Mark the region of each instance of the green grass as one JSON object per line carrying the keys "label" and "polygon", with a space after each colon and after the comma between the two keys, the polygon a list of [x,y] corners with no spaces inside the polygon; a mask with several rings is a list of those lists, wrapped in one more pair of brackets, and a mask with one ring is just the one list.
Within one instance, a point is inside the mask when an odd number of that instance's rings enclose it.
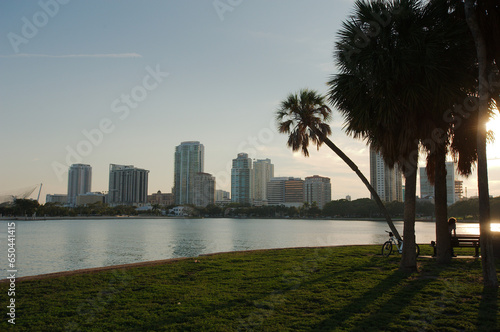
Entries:
{"label": "green grass", "polygon": [[[16,284],[16,326],[9,324],[5,315],[8,298],[6,284],[0,285],[0,299],[3,310],[0,331],[40,331],[246,331],[308,330],[363,331],[486,331],[500,328],[497,293],[482,293],[480,260],[455,258],[450,266],[438,267],[432,259],[418,258],[419,272],[411,275],[398,272],[399,254],[384,258],[380,255],[380,245],[327,248],[289,249],[220,254],[183,260],[169,264],[30,281],[21,281]],[[431,253],[429,246],[422,246],[423,255]]]}

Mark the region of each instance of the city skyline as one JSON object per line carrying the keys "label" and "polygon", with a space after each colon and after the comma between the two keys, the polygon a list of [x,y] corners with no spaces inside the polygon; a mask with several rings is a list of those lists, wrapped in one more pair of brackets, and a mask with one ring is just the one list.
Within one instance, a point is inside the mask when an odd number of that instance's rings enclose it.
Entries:
{"label": "city skyline", "polygon": [[[92,169],[92,165],[82,164],[74,164],[69,167],[68,172],[68,182],[67,191],[60,193],[47,193],[46,196],[58,196],[65,195],[69,201],[71,196],[69,191],[74,191],[74,189],[70,189],[70,179],[75,176],[71,175],[73,169],[73,173],[76,171],[81,172],[82,167],[90,170],[85,171],[90,174],[86,180],[85,178],[85,188],[92,186],[92,175],[91,177]],[[194,146],[201,146],[201,157],[202,162],[196,168],[192,173],[194,174],[193,179],[193,184],[197,175],[204,175],[213,178],[214,184],[211,190],[215,190],[217,191],[224,190],[217,187],[219,186],[215,186],[215,177],[210,174],[198,170],[203,168],[205,158],[204,153],[204,145],[197,141],[187,141],[185,142],[181,142],[180,145],[176,146],[176,154],[181,147],[188,148]],[[238,153],[238,157],[235,159],[233,159],[233,166],[235,161],[242,158],[249,161],[251,165],[251,175],[252,179],[249,186],[255,190],[255,175],[253,174],[255,171],[254,166],[260,163],[271,166],[271,173],[274,175],[274,164],[271,163],[271,159],[267,158],[263,159],[254,159],[248,158],[248,154],[244,153]],[[378,176],[373,174],[372,170],[375,169],[381,165],[383,166],[384,171],[387,171],[385,165],[379,155],[375,153],[371,149],[370,154],[370,162],[372,163],[370,172],[369,176],[373,179],[373,178]],[[422,183],[427,181],[427,177],[425,173],[423,177],[422,175],[425,171],[425,167],[420,167],[418,174],[418,185],[419,189],[416,196],[422,198],[422,193],[423,185]],[[149,173],[149,170],[145,170],[137,168],[131,165],[123,165],[109,164],[108,170],[113,168],[117,166],[120,168],[132,168],[138,170],[145,171]],[[108,193],[108,190],[87,190],[81,189],[79,194],[83,194]],[[447,187],[455,186],[455,179],[461,178],[459,175],[455,174],[452,176],[448,175],[447,178],[453,179],[453,185],[448,183],[447,182]],[[301,177],[294,177],[284,176],[286,177],[280,176],[270,176],[270,180],[271,179],[277,180],[281,178],[292,178],[301,179]],[[150,188],[146,194],[146,195],[150,195],[157,194],[158,190],[156,192],[154,189]],[[170,191],[163,193],[171,193],[175,196],[175,186],[172,186]],[[303,177],[306,181],[309,177],[310,178],[318,177],[318,175],[307,175]],[[455,164],[452,162],[447,162],[447,169],[448,173],[451,170],[450,165]],[[108,177],[108,183],[107,187],[111,186],[111,177]],[[333,192],[330,184],[330,189],[332,200],[334,200],[333,196],[334,190]],[[193,203],[181,203],[184,204],[193,204],[195,200],[193,191]],[[391,186],[390,181],[382,187]],[[425,184],[425,190],[428,191],[429,184]],[[214,191],[213,196],[215,202],[215,191]],[[340,197],[337,199],[342,199],[346,197]],[[379,192],[379,195],[384,195],[384,194]],[[319,176],[319,178],[324,178],[326,177]],[[253,197],[255,193],[252,193],[251,196]],[[200,153],[200,151],[194,153],[196,154]],[[71,205],[71,201],[67,203]],[[392,169],[391,172],[395,172]],[[460,182],[464,182],[461,179]],[[232,193],[229,190],[228,193]],[[362,198],[367,198],[365,197],[359,197]],[[231,186],[229,188],[231,191]],[[473,197],[469,195],[468,197]],[[456,166],[454,169],[456,170]],[[76,202],[76,195],[75,200]]]}
{"label": "city skyline", "polygon": [[[316,175],[308,176],[303,180],[299,178],[274,176],[274,166],[269,158],[252,161],[246,153],[239,153],[236,159],[233,159],[232,180],[232,191],[234,186],[238,188],[235,192],[242,187],[241,181],[245,182],[244,196],[249,198],[241,202],[239,196],[233,202],[254,204],[258,206],[267,204],[268,197],[266,193],[271,181],[280,181],[290,179],[298,180],[304,182],[304,202],[311,204],[315,201],[321,209],[331,198],[332,189],[330,178]],[[57,202],[74,206],[78,195],[91,195],[112,193],[109,203],[115,203],[113,197],[115,193],[111,189],[106,192],[94,192],[90,190],[92,184],[91,179],[92,166],[84,164],[72,164],[69,169],[67,194],[59,193],[46,195],[51,202]],[[371,184],[375,187],[383,201],[403,201],[401,191],[401,183],[393,179],[395,175],[399,178],[398,171],[389,169],[382,160],[381,156],[372,149],[370,153],[371,168],[370,172]],[[193,203],[183,203],[203,207],[222,199],[217,199],[217,192],[226,192],[228,195],[232,193],[216,188],[216,179],[211,174],[197,171],[203,167],[203,163],[197,163],[193,173]],[[447,178],[448,206],[462,198],[462,180],[455,180],[456,165],[452,162],[446,162]],[[175,196],[175,192],[167,193],[147,193],[148,180],[147,175],[149,171],[131,166],[110,164],[109,188],[115,187],[116,179],[111,175],[116,171],[125,171],[129,170],[145,172],[145,189],[141,195],[152,196],[158,195],[153,200],[158,203],[161,199],[161,195],[172,195],[172,201]],[[199,159],[204,161],[204,146],[200,142],[194,141],[183,142],[176,147],[176,154],[185,150],[185,159]],[[429,184],[425,168],[421,167],[418,172],[419,176],[420,191],[417,196],[423,199],[433,198],[434,194],[433,186]],[[189,164],[184,167],[189,168]],[[277,194],[272,192],[272,196]],[[264,188],[257,189],[260,186]]]}
{"label": "city skyline", "polygon": [[[251,160],[272,157],[278,176],[289,175],[302,178],[314,174],[330,177],[334,186],[331,199],[369,197],[369,192],[350,169],[326,147],[311,152],[310,159],[293,152],[286,146],[287,136],[277,133],[273,115],[280,103],[288,94],[306,87],[327,93],[326,83],[336,71],[332,55],[337,32],[352,11],[353,0],[318,0],[313,4],[298,0],[241,2],[224,12],[216,9],[211,1],[193,4],[182,2],[87,1],[83,2],[49,0],[37,2],[0,2],[0,68],[2,75],[0,93],[2,116],[0,137],[3,141],[0,180],[1,194],[43,182],[42,201],[46,194],[66,193],[69,165],[81,163],[92,165],[93,191],[106,191],[109,163],[141,165],[150,171],[149,192],[170,192],[174,182],[174,159],[172,148],[179,142],[193,140],[205,142],[207,156],[205,171],[216,177],[218,189],[230,191],[231,161],[237,153],[248,153]],[[369,176],[369,150],[365,143],[344,135],[342,117],[333,109],[332,139],[358,166],[365,176]],[[490,194],[500,196],[500,142],[488,145]],[[469,196],[477,195],[476,172],[463,182]],[[497,118],[489,128],[499,132],[500,122]]]}

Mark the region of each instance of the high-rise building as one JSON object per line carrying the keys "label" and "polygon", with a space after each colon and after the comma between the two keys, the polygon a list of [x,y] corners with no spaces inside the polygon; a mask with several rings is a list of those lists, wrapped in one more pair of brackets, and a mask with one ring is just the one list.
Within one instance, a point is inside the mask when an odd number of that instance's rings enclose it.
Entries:
{"label": "high-rise building", "polygon": [[284,182],[289,178],[285,177],[274,177],[268,182],[267,187],[267,197],[268,205],[280,205],[284,204],[285,198],[285,189]]}
{"label": "high-rise building", "polygon": [[70,166],[68,173],[68,191],[67,195],[68,199],[68,205],[72,206],[76,206],[76,199],[78,195],[88,193],[86,192],[91,192],[91,188],[92,168],[90,165],[82,164],[74,164]]}
{"label": "high-rise building", "polygon": [[292,205],[298,204],[299,206],[303,205],[304,201],[304,181],[299,178],[290,178],[285,181],[285,204],[294,204]]}
{"label": "high-rise building", "polygon": [[246,153],[239,153],[236,159],[233,159],[232,163],[231,176],[231,198],[232,202],[243,204],[252,204],[252,182],[253,176],[252,161]]}
{"label": "high-rise building", "polygon": [[277,205],[294,206],[298,207],[303,205],[304,201],[304,182],[301,178],[285,177],[274,177],[268,182],[267,189],[267,195],[268,205]]}
{"label": "high-rise building", "polygon": [[215,204],[215,198],[216,182],[215,178],[211,174],[200,172],[195,175],[194,182],[194,206],[205,207],[210,204]]}
{"label": "high-rise building", "polygon": [[310,204],[316,202],[317,206],[322,209],[326,203],[331,202],[331,185],[330,178],[326,177],[323,177],[316,175],[310,177],[306,177],[304,183],[304,200]]}
{"label": "high-rise building", "polygon": [[204,171],[204,146],[197,141],[186,141],[175,147],[174,177],[174,186],[175,204],[181,205],[186,204],[194,204],[194,179],[196,174]]}
{"label": "high-rise building", "polygon": [[267,184],[274,175],[274,165],[272,164],[270,159],[261,159],[253,162],[253,176],[253,200],[254,204],[259,205],[263,205],[267,204]]}
{"label": "high-rise building", "polygon": [[394,201],[403,202],[402,181],[402,174],[398,167],[396,166],[391,169],[384,161],[382,156],[370,147],[370,183],[377,193],[382,201],[390,202]]}
{"label": "high-rise building", "polygon": [[[456,202],[457,198],[456,199],[457,188],[460,193],[461,185],[457,184],[455,178],[456,166],[454,162],[446,162],[446,173],[447,201],[447,205],[450,205]],[[422,167],[420,170],[420,186],[421,198],[434,198],[434,185],[431,185],[428,179],[427,175],[426,168]]]}
{"label": "high-rise building", "polygon": [[108,202],[112,205],[131,205],[138,206],[147,203],[148,181],[148,176],[149,170],[141,169],[135,167],[131,165],[122,165],[110,164],[109,173],[109,183]]}
{"label": "high-rise building", "polygon": [[447,173],[446,177],[447,189],[447,204],[450,205],[454,204],[457,201],[455,188],[456,182],[455,184],[456,164],[453,162],[446,162],[446,167]]}
{"label": "high-rise building", "polygon": [[463,192],[464,194],[463,187],[463,181],[461,180],[455,180],[455,202],[459,201],[463,199]]}
{"label": "high-rise building", "polygon": [[420,198],[423,199],[433,199],[434,197],[434,186],[429,183],[428,179],[426,169],[425,167],[420,167],[419,169],[420,181]]}

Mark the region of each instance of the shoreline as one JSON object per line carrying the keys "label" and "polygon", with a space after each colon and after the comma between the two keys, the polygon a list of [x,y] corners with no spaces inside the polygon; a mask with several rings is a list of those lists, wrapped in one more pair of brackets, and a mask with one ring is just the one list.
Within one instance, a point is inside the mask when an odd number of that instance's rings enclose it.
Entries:
{"label": "shoreline", "polygon": [[[348,247],[379,246],[375,244],[354,244],[352,245],[332,245],[328,246],[296,247],[270,248],[268,249],[254,249],[235,251],[228,251],[200,254],[199,256],[187,257],[181,257],[165,259],[130,263],[106,266],[87,268],[72,270],[47,273],[42,274],[18,277],[15,278],[16,282],[49,279],[60,277],[91,274],[112,270],[125,270],[133,268],[148,267],[171,264],[181,261],[193,260],[195,263],[199,263],[202,258],[224,254],[230,254],[239,255],[247,253],[252,253],[296,249],[316,249],[340,247]],[[8,278],[0,279],[0,285],[12,281]],[[461,258],[475,258],[472,256],[458,256]],[[431,256],[427,256],[418,256],[421,258],[434,258]]]}
{"label": "shoreline", "polygon": [[[370,246],[370,244],[364,244],[362,245],[338,245],[324,246],[302,247],[288,247],[264,249],[255,249],[236,251],[217,252],[213,253],[201,254],[199,256],[189,257],[181,257],[166,259],[139,262],[97,267],[72,270],[47,273],[36,275],[17,277],[15,278],[16,282],[23,281],[29,281],[47,279],[77,275],[80,275],[98,273],[104,271],[121,269],[124,270],[139,267],[147,267],[159,265],[170,264],[181,261],[192,260],[198,262],[201,258],[223,254],[235,254],[235,255],[247,253],[294,249],[314,249],[338,247]],[[9,278],[0,279],[0,285],[11,282]]]}
{"label": "shoreline", "polygon": [[[24,217],[4,216],[0,217],[0,221],[33,221],[56,220],[72,220],[85,219],[94,220],[117,219],[236,219],[240,220],[249,219],[256,219],[271,220],[275,219],[282,220],[344,220],[384,222],[387,221],[383,218],[371,218],[349,217],[319,217],[315,218],[309,217],[296,217],[292,218],[278,217],[227,217],[220,216],[216,217],[194,217],[172,216],[133,215],[122,215],[118,216],[58,216],[36,217]],[[434,222],[434,219],[423,218],[421,219],[416,219],[416,221],[425,222]],[[456,222],[469,222],[474,223],[479,221],[476,220],[459,220]],[[400,222],[404,220],[401,218],[393,218],[392,222]]]}
{"label": "shoreline", "polygon": [[[0,217],[0,221],[35,221],[58,220],[73,220],[86,219],[90,220],[129,219],[192,219],[235,219],[240,220],[251,219],[274,220],[274,219],[281,220],[345,220],[362,221],[385,222],[385,218],[361,218],[351,217],[353,218],[345,217],[320,217],[316,218],[306,217],[286,218],[282,217],[225,217],[221,216],[217,217],[193,217],[171,216],[164,216],[138,215],[136,216],[124,215],[122,216],[63,216],[31,217]],[[415,222],[435,222],[435,219],[421,218],[417,218]],[[479,223],[479,220],[471,219],[473,220],[457,220],[457,223]],[[402,222],[403,218],[393,218],[392,222]]]}

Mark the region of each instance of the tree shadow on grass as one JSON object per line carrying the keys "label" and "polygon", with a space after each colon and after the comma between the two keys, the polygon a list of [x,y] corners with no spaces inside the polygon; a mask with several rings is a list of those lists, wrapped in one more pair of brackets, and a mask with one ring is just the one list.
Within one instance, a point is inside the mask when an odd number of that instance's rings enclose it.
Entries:
{"label": "tree shadow on grass", "polygon": [[[284,274],[277,277],[281,282],[280,286],[267,293],[244,294],[237,298],[219,300],[189,309],[183,312],[175,312],[169,317],[163,317],[147,328],[152,329],[158,326],[164,326],[170,324],[180,324],[184,327],[197,328],[202,326],[188,321],[193,317],[200,319],[221,315],[233,315],[236,322],[232,327],[241,330],[256,330],[267,329],[267,323],[273,324],[276,313],[276,309],[285,307],[288,301],[293,301],[295,291],[310,287],[315,284],[327,282],[337,277],[345,278],[355,272],[364,271],[379,267],[377,263],[382,257],[374,257],[359,264],[355,264],[338,269],[332,273],[324,274],[320,276],[315,275],[317,269],[329,269],[322,263],[330,261],[327,254],[323,257],[309,256],[298,264],[284,271]],[[316,258],[319,265],[315,263]]]}
{"label": "tree shadow on grass", "polygon": [[351,302],[339,310],[331,311],[327,314],[330,316],[312,327],[312,330],[331,330],[335,329],[350,330],[385,330],[389,323],[409,305],[411,301],[419,292],[423,288],[435,278],[423,278],[417,282],[406,282],[411,275],[397,270],[392,273],[373,287],[360,296],[352,299]]}
{"label": "tree shadow on grass", "polygon": [[479,306],[478,320],[477,325],[479,330],[491,330],[492,325],[496,327],[494,331],[500,331],[498,324],[498,289],[484,289],[482,294],[481,299]]}

